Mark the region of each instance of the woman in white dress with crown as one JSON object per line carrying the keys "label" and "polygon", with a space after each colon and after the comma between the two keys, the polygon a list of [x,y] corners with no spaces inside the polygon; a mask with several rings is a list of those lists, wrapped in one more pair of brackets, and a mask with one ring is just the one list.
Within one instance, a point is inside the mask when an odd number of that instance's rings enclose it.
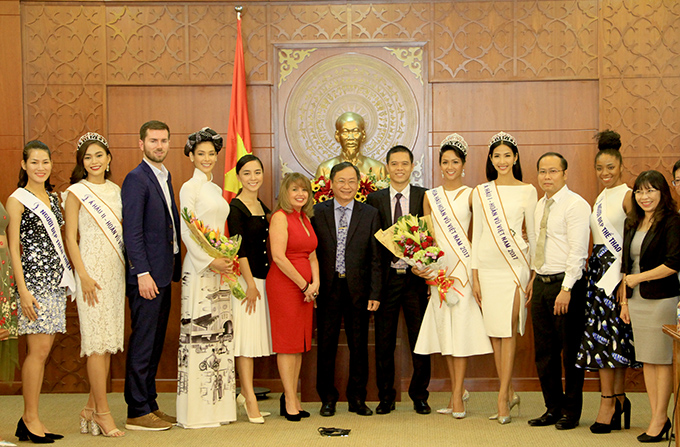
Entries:
{"label": "woman in white dress with crown", "polygon": [[422,270],[413,269],[414,273],[432,282],[440,273],[453,282],[447,291],[441,294],[436,284],[431,284],[431,296],[425,312],[414,353],[426,355],[439,352],[445,357],[452,385],[452,393],[448,406],[437,411],[442,414],[451,414],[455,418],[460,419],[466,417],[466,404],[470,394],[464,390],[464,380],[468,357],[491,353],[492,347],[485,330],[481,312],[472,294],[470,264],[471,250],[468,234],[471,217],[471,188],[462,184],[468,145],[461,136],[455,133],[450,135],[442,142],[439,153],[439,163],[444,185],[428,191],[424,201],[424,214],[431,216],[436,244],[446,254],[443,258],[445,271],[434,271],[429,268]]}
{"label": "woman in white dress with crown", "polygon": [[[473,192],[473,231],[472,260],[473,294],[481,307],[487,334],[491,339],[500,386],[498,400],[498,413],[490,418],[504,424],[511,422],[510,409],[520,403],[520,397],[514,393],[511,382],[518,333],[524,335],[526,316],[526,295],[531,273],[530,255],[535,249],[534,212],[537,201],[537,192],[533,185],[522,182],[522,174],[517,143],[509,133],[501,132],[491,138],[486,168],[486,175],[488,182],[477,186]],[[525,229],[527,241],[523,236]]]}
{"label": "woman in white dress with crown", "polygon": [[125,311],[125,266],[122,233],[122,207],[120,187],[108,179],[112,157],[106,140],[98,133],[88,132],[79,139],[76,152],[76,164],[71,175],[71,185],[63,194],[65,214],[65,239],[76,274],[76,299],[79,317],[81,338],[81,356],[87,356],[87,366],[90,389],[88,401],[80,416],[80,433],[116,437],[124,436],[123,432],[117,429],[107,401],[107,384],[111,355],[123,350]]}

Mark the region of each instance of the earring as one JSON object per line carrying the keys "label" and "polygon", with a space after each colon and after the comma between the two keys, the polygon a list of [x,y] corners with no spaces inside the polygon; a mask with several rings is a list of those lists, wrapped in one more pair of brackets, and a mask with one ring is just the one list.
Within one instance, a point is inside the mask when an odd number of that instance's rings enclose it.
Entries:
{"label": "earring", "polygon": [[518,164],[517,163],[517,160],[515,160],[513,164],[514,165]]}
{"label": "earring", "polygon": [[465,173],[464,168],[461,175],[461,177],[465,177]]}
{"label": "earring", "polygon": [[107,165],[106,172],[110,172],[110,165]]}

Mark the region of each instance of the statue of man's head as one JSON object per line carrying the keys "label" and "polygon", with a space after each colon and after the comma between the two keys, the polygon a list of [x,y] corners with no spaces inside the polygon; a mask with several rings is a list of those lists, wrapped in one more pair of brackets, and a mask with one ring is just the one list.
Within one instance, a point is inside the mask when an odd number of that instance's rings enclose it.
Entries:
{"label": "statue of man's head", "polygon": [[366,138],[364,120],[359,114],[352,112],[345,112],[336,119],[336,126],[335,139],[340,143],[343,152],[348,156],[352,157],[360,153],[362,144]]}

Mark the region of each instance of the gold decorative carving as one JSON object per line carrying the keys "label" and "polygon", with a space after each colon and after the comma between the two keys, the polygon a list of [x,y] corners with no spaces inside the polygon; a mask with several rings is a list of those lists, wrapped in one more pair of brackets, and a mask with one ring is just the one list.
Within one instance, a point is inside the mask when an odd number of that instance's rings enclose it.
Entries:
{"label": "gold decorative carving", "polygon": [[387,150],[398,143],[412,147],[418,135],[420,126],[420,113],[415,94],[402,75],[384,61],[367,55],[354,53],[338,55],[326,58],[307,70],[296,82],[288,97],[287,104],[283,114],[285,138],[295,158],[308,172],[313,174],[320,162],[338,155],[340,148],[334,137],[336,119],[343,113],[349,111],[358,113],[364,118],[366,126],[366,139],[362,147],[362,154],[382,161]]}
{"label": "gold decorative carving", "polygon": [[309,49],[302,49],[298,50],[294,49],[280,49],[279,52],[280,73],[278,85],[279,87],[294,70],[298,68],[299,64],[303,62],[310,54],[316,50],[316,48]]}
{"label": "gold decorative carving", "polygon": [[414,41],[429,41],[430,27],[430,5],[426,3],[392,3],[390,4],[370,4],[366,5],[358,4],[352,5],[351,38],[356,39],[394,40],[399,39]]}
{"label": "gold decorative carving", "polygon": [[416,77],[422,85],[424,84],[422,76],[422,48],[418,47],[396,48],[383,47],[387,50],[401,62],[405,68],[408,68]]}
{"label": "gold decorative carving", "polygon": [[271,16],[271,28],[272,40],[280,42],[301,41],[338,40],[348,39],[347,11],[351,8],[345,5],[313,4],[318,2],[311,2],[307,4],[293,5],[274,5],[270,6]]}

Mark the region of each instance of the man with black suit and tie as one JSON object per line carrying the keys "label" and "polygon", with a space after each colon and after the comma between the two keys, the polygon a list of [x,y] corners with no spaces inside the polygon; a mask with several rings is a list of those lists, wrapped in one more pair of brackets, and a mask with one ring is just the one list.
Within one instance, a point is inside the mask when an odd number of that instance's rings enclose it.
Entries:
{"label": "man with black suit and tie", "polygon": [[[429,394],[427,390],[430,378],[430,356],[413,353],[428,300],[428,287],[423,279],[413,274],[405,261],[396,259],[388,249],[382,248],[383,289],[380,308],[375,315],[376,358],[377,380],[380,402],[376,410],[377,414],[387,414],[395,409],[396,390],[394,386],[395,368],[394,355],[400,310],[403,309],[408,333],[409,343],[412,352],[413,372],[409,388],[409,395],[413,402],[415,411],[420,414],[428,414],[432,411],[427,402]],[[410,185],[410,177],[413,170],[413,154],[407,147],[399,145],[390,149],[387,154],[387,170],[390,177],[390,187],[370,194],[367,198],[367,203],[379,210],[382,229],[386,229],[393,225],[400,216],[408,214],[423,216],[423,202],[426,188]]]}
{"label": "man with black suit and tie", "polygon": [[379,217],[376,209],[354,199],[359,187],[360,175],[358,168],[347,161],[332,167],[330,177],[334,198],[315,205],[312,224],[318,240],[317,255],[319,261],[321,285],[317,301],[317,337],[318,341],[317,390],[322,402],[320,414],[326,416],[334,416],[339,394],[334,383],[335,363],[341,322],[343,318],[350,355],[348,384],[346,389],[349,411],[365,416],[371,415],[372,411],[365,403],[368,378],[368,327],[370,312],[378,309],[381,289],[380,256],[377,239],[373,236],[379,229]]}
{"label": "man with black suit and tie", "polygon": [[127,430],[167,430],[176,422],[175,418],[164,413],[158,408],[155,378],[163,347],[171,304],[171,282],[181,278],[180,231],[179,214],[176,207],[170,174],[163,164],[169,150],[170,131],[166,123],[158,121],[150,121],[141,126],[139,146],[143,153],[143,161],[126,176],[121,191],[123,210],[123,232],[127,258],[127,294],[130,308],[132,332],[129,340],[126,365],[125,398],[128,408],[128,416],[126,426]]}

